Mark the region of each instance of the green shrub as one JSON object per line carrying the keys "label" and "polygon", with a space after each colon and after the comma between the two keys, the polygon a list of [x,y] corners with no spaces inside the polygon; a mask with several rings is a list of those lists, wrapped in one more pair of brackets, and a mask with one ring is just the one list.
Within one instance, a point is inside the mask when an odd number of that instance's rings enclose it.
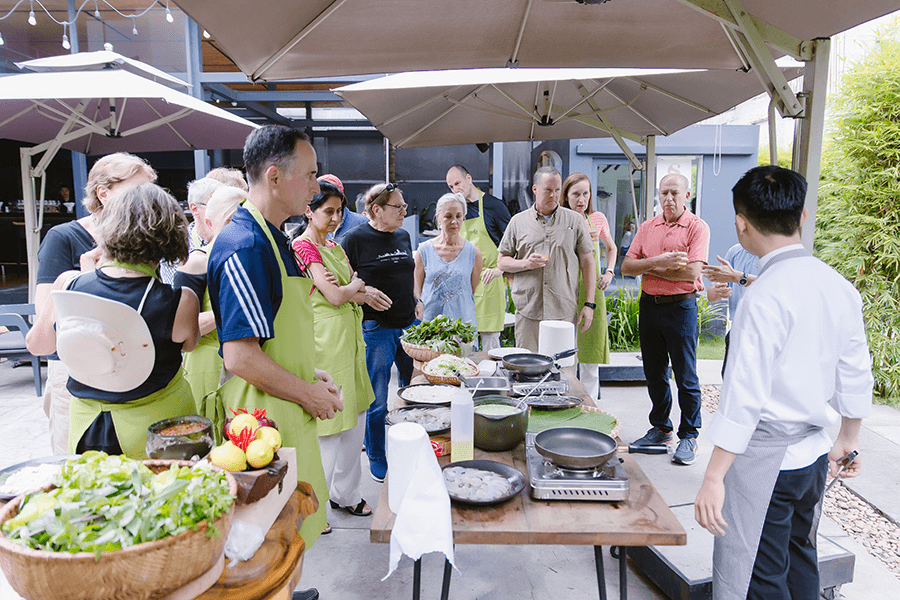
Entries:
{"label": "green shrub", "polygon": [[639,311],[639,295],[633,294],[620,285],[615,295],[606,295],[606,301],[607,313],[609,318],[608,333],[610,344],[610,350],[615,352],[626,351],[634,351],[639,349],[638,315]]}
{"label": "green shrub", "polygon": [[823,154],[822,175],[816,219],[815,251],[818,257],[836,269],[858,289],[862,297],[869,345],[872,354],[876,394],[883,397],[900,396],[900,250],[900,43],[895,36],[882,36],[869,54],[846,73],[840,92],[831,107],[834,117]]}

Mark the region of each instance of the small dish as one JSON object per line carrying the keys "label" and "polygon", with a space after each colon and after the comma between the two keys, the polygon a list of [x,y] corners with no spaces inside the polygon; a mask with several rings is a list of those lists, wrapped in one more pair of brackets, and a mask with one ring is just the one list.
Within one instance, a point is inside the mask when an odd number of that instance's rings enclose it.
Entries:
{"label": "small dish", "polygon": [[448,491],[450,499],[458,503],[476,506],[487,506],[502,503],[516,496],[524,489],[526,481],[525,477],[518,469],[500,462],[487,460],[469,460],[450,463],[442,467],[442,471],[452,467],[461,467],[494,472],[506,478],[512,486],[512,491],[499,498],[491,500],[478,500],[462,498]]}
{"label": "small dish", "polygon": [[531,353],[531,351],[525,348],[513,347],[504,347],[493,349],[488,351],[488,355],[491,359],[500,360],[504,357],[510,354],[524,353],[525,354]]}

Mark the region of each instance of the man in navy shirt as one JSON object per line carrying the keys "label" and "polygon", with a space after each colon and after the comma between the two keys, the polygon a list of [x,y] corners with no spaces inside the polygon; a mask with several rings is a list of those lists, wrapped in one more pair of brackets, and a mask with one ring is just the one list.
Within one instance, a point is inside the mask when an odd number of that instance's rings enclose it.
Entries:
{"label": "man in navy shirt", "polygon": [[[250,185],[247,204],[241,207],[217,237],[208,262],[208,283],[225,367],[234,377],[218,389],[217,399],[226,406],[266,408],[281,427],[285,447],[297,448],[298,478],[310,482],[320,499],[320,509],[306,519],[300,530],[308,548],[325,527],[325,501],[327,495],[314,418],[331,419],[343,407],[339,391],[328,373],[314,367],[314,349],[305,344],[312,330],[312,309],[304,304],[310,288],[301,278],[286,237],[278,229],[290,216],[303,214],[311,198],[318,192],[316,154],[304,133],[283,126],[268,126],[251,133],[244,147],[244,161]],[[316,590],[295,591],[293,599],[311,600],[319,596]]]}

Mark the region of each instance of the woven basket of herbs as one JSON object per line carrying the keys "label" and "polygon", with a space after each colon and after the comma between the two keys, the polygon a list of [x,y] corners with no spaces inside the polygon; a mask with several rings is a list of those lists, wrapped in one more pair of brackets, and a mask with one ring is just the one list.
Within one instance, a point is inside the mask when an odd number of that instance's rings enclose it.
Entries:
{"label": "woven basket of herbs", "polygon": [[137,461],[98,452],[86,452],[81,458],[65,463],[55,485],[13,499],[0,512],[0,568],[14,590],[28,600],[148,600],[165,597],[209,571],[221,556],[233,517],[236,483],[229,473],[213,467],[194,468],[191,462],[162,460]]}

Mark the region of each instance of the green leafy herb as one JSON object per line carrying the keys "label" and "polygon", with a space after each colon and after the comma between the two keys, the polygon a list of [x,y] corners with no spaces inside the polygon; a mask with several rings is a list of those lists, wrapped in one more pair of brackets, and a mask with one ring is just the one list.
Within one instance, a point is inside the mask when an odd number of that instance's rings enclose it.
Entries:
{"label": "green leafy herb", "polygon": [[460,319],[452,320],[442,314],[437,317],[407,329],[404,336],[408,343],[426,346],[436,352],[463,355],[463,345],[468,345],[474,342],[477,331],[475,324],[464,322]]}
{"label": "green leafy herb", "polygon": [[197,529],[202,522],[209,524],[207,536],[219,535],[213,521],[230,508],[233,501],[224,472],[214,472],[207,463],[192,468],[175,466],[156,475],[142,463],[123,457],[92,451],[64,464],[53,490],[27,495],[18,515],[4,524],[1,531],[13,542],[39,550],[66,552],[93,552],[98,556],[103,553]]}

